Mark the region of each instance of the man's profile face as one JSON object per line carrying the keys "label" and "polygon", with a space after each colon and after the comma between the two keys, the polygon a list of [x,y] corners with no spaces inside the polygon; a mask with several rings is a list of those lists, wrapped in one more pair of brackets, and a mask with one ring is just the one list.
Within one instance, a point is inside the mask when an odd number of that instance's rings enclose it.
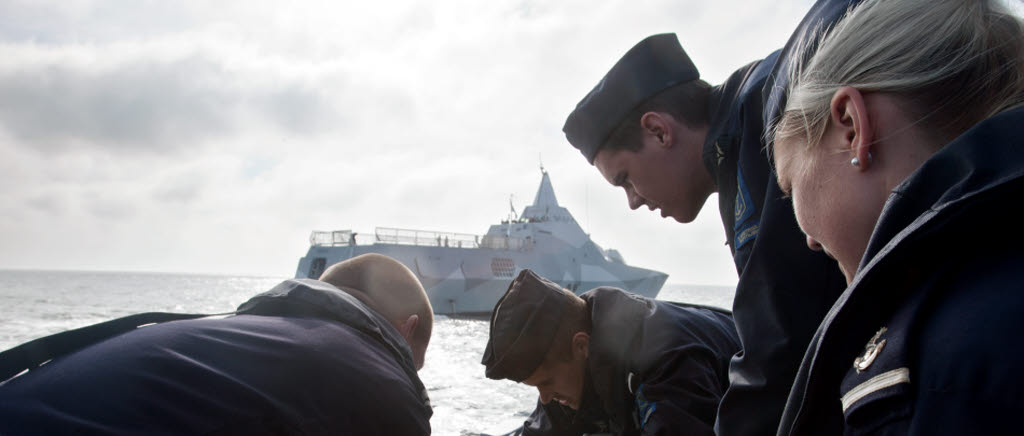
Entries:
{"label": "man's profile face", "polygon": [[686,223],[694,220],[713,189],[708,171],[703,165],[700,152],[703,145],[703,136],[680,123],[670,120],[674,138],[672,144],[666,144],[657,136],[645,131],[640,139],[643,145],[637,152],[628,149],[603,147],[595,157],[594,164],[608,183],[624,189],[630,209],[634,210],[646,205],[651,211],[660,210],[662,217],[673,217],[677,222]]}
{"label": "man's profile face", "polygon": [[530,375],[523,383],[527,385],[536,387],[539,393],[541,402],[545,404],[553,401],[578,411],[582,395],[585,380],[586,366],[586,354],[574,353],[570,360],[561,359],[551,356]]}

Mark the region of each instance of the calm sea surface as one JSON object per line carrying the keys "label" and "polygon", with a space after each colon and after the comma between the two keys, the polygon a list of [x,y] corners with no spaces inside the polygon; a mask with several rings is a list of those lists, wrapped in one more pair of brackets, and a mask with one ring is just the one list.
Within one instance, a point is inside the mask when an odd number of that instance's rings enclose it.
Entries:
{"label": "calm sea surface", "polygon": [[[139,312],[156,311],[199,313],[216,313],[230,311],[255,294],[269,289],[285,278],[142,273],[44,271],[0,271],[0,351],[31,339]],[[434,410],[431,422],[434,435],[474,435],[482,433],[503,433],[520,425],[536,404],[536,390],[507,381],[492,381],[485,378],[480,361],[487,338],[487,322],[480,320],[438,318],[436,322],[425,366],[420,375],[429,391]],[[661,292],[659,299],[709,305],[730,308],[733,295],[732,287],[680,285],[668,284]]]}

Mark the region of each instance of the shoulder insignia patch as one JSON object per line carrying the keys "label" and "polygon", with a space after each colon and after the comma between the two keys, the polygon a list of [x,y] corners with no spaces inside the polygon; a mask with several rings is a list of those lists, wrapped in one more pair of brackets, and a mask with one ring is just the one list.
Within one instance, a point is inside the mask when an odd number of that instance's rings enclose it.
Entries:
{"label": "shoulder insignia patch", "polygon": [[754,216],[755,212],[755,207],[751,198],[743,177],[742,169],[737,168],[737,189],[734,210],[734,249],[737,250],[745,244],[753,240],[757,235],[759,228],[759,219]]}
{"label": "shoulder insignia patch", "polygon": [[649,401],[646,399],[643,393],[643,383],[637,389],[635,400],[639,423],[639,428],[643,429],[652,414],[653,414],[657,407],[657,402]]}

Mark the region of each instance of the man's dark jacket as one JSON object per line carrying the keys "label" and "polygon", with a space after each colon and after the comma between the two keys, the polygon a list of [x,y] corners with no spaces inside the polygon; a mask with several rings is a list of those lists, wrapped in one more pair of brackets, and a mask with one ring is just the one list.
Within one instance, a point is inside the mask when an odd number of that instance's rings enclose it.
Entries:
{"label": "man's dark jacket", "polygon": [[555,403],[540,404],[526,423],[522,435],[579,435],[585,433],[612,433],[622,435],[711,435],[718,402],[728,383],[727,378],[729,358],[739,350],[739,342],[729,312],[716,309],[658,301],[604,286],[581,294],[590,310],[592,326],[584,395],[578,412]]}
{"label": "man's dark jacket", "polygon": [[325,283],[312,280],[289,280],[239,306],[239,314],[225,318],[176,321],[142,327],[73,352],[0,385],[0,434],[363,434],[428,435],[431,410],[423,385],[418,378],[410,350],[398,332],[386,320],[353,297]]}
{"label": "man's dark jacket", "polygon": [[814,44],[821,30],[831,25],[857,0],[819,0],[812,7],[783,49],[736,71],[721,85],[713,88],[708,136],[704,146],[704,162],[717,184],[720,212],[739,277],[732,311],[744,350],[733,361],[730,368],[730,387],[722,399],[715,433],[721,436],[753,436],[774,434],[800,361],[816,328],[845,286],[845,280],[834,261],[821,253],[811,251],[796,222],[791,203],[779,189],[764,140],[766,132],[765,117],[778,111],[775,106],[786,103],[784,89],[788,82],[788,66],[798,47],[808,42]]}
{"label": "man's dark jacket", "polygon": [[987,119],[936,153],[892,192],[881,214],[855,278],[818,330],[800,370],[780,428],[779,435],[866,434],[932,435],[943,434],[1008,434],[1020,431],[1020,413],[1024,408],[1024,351],[1018,346],[1024,325],[1024,233],[1017,231],[1019,211],[1015,205],[1024,195],[1024,145],[1020,129],[1024,124],[1024,107]]}
{"label": "man's dark jacket", "polygon": [[761,87],[765,82],[768,70],[779,53],[774,53],[765,60],[753,63],[737,71],[723,84],[713,89],[711,127],[705,147],[704,160],[718,186],[720,212],[739,277],[733,305],[733,315],[744,350],[733,359],[730,370],[730,385],[720,405],[716,434],[732,436],[774,434],[792,382],[807,345],[819,323],[845,286],[845,282],[835,262],[823,254],[810,250],[796,222],[791,203],[779,190],[762,141],[761,102]]}

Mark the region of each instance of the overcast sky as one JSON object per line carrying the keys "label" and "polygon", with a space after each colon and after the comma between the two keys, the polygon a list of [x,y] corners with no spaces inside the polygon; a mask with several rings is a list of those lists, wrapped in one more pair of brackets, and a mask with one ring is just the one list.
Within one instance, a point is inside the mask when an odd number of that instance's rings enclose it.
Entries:
{"label": "overcast sky", "polygon": [[654,0],[556,1],[466,0],[284,3],[256,1],[127,1],[0,0],[0,268],[157,271],[292,276],[312,230],[350,229],[368,233],[378,226],[481,234],[508,214],[510,194],[518,211],[531,202],[541,177],[539,162],[549,171],[557,197],[600,246],[619,249],[628,263],[668,272],[670,283],[735,284],[736,278],[713,196],[694,224],[682,225],[645,210],[629,211],[623,192],[612,187],[566,142],[560,129],[567,114],[627,49],[647,35],[674,31],[708,82],[719,83],[733,70],[782,46],[812,0]]}

